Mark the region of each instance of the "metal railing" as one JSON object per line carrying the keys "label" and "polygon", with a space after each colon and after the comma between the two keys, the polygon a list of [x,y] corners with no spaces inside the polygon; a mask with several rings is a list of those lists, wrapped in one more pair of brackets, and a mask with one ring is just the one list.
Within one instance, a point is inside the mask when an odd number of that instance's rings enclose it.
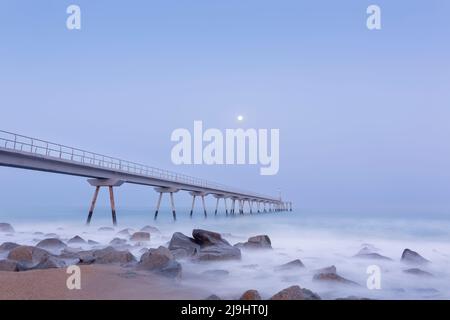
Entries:
{"label": "metal railing", "polygon": [[197,187],[212,189],[228,193],[231,193],[277,201],[276,198],[256,193],[234,188],[221,184],[198,178],[132,162],[84,150],[21,135],[1,130],[0,131],[0,148],[33,154],[38,156],[68,161],[80,164],[92,166],[113,171],[164,180],[172,182],[181,183]]}

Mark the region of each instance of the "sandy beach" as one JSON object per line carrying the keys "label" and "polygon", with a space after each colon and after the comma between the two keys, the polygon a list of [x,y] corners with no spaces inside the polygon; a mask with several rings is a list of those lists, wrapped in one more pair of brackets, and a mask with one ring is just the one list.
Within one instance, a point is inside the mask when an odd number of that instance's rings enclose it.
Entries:
{"label": "sandy beach", "polygon": [[204,299],[208,295],[204,292],[190,290],[178,284],[176,280],[167,279],[153,274],[135,272],[119,266],[109,265],[90,265],[81,267],[81,290],[69,290],[66,285],[66,281],[69,276],[64,269],[33,270],[19,273],[5,272],[0,272],[0,300],[64,300],[68,299],[85,300],[155,300],[162,299],[167,300]]}

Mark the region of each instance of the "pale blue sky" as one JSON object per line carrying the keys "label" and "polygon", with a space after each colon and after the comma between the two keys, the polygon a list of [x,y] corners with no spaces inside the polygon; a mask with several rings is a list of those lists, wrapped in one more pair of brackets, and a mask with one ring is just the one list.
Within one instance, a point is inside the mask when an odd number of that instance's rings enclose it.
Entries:
{"label": "pale blue sky", "polygon": [[[269,1],[265,0],[119,1],[45,1],[1,0],[0,10],[0,129],[16,132],[210,179],[265,193],[277,193],[278,188],[302,210],[316,212],[373,214],[398,212],[415,214],[446,213],[450,211],[450,37],[449,2],[444,0],[378,1]],[[281,132],[281,161],[279,175],[272,177],[260,177],[258,167],[175,167],[170,160],[170,132],[179,127],[191,128],[194,120],[203,120],[206,127],[235,128],[238,113],[246,116],[245,127],[262,128],[279,128]],[[87,206],[93,192],[84,179],[10,169],[0,168],[0,210],[26,205]],[[137,186],[123,186],[118,192],[119,206],[153,206],[156,196],[151,189]],[[71,3],[80,5],[82,12],[82,31],[70,31],[65,28],[66,8]],[[365,24],[367,6],[374,3],[382,7],[382,31],[368,31]]]}

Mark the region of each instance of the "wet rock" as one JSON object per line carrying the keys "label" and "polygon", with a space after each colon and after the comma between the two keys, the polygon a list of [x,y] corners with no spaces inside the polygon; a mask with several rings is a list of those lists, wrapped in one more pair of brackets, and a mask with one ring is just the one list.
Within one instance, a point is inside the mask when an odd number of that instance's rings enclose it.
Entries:
{"label": "wet rock", "polygon": [[241,296],[240,300],[243,301],[261,301],[262,299],[262,298],[258,291],[254,290],[251,290],[247,291]]}
{"label": "wet rock", "polygon": [[159,249],[152,249],[148,250],[145,254],[143,254],[137,267],[140,270],[142,270],[154,272],[170,278],[177,278],[181,276],[182,269],[181,265],[175,260],[172,254],[168,248],[162,247],[157,248]]}
{"label": "wet rock", "polygon": [[204,300],[211,301],[219,301],[223,300],[218,296],[216,295],[212,295],[210,296]]}
{"label": "wet rock", "polygon": [[43,269],[51,269],[62,268],[66,267],[66,263],[64,261],[53,256],[46,256],[35,266],[31,268],[34,269],[38,270]]}
{"label": "wet rock", "polygon": [[4,260],[0,260],[0,271],[16,272],[19,271],[19,266],[17,261],[9,260],[10,259],[6,259]]}
{"label": "wet rock", "polygon": [[420,269],[416,268],[414,268],[410,269],[404,270],[404,273],[413,275],[417,276],[430,277],[434,277],[434,275],[430,273]]}
{"label": "wet rock", "polygon": [[358,285],[357,283],[344,278],[337,274],[337,270],[335,266],[334,266],[320,270],[314,275],[313,280],[323,282],[336,283],[348,285]]}
{"label": "wet rock", "polygon": [[228,277],[230,274],[230,272],[226,270],[209,270],[204,272],[203,271],[202,275],[209,279],[221,279]]}
{"label": "wet rock", "polygon": [[430,262],[430,261],[424,258],[419,254],[409,249],[405,249],[405,250],[402,255],[401,261],[406,263],[417,264],[421,265],[422,264],[426,264]]}
{"label": "wet rock", "polygon": [[127,240],[118,238],[114,238],[109,244],[112,246],[123,246],[127,244]]}
{"label": "wet rock", "polygon": [[216,246],[210,246],[202,248],[196,257],[200,261],[216,261],[237,260],[241,260],[241,251],[237,248],[231,246],[221,245]]}
{"label": "wet rock", "polygon": [[377,253],[359,253],[353,257],[360,259],[377,260],[392,261],[392,259],[384,256]]}
{"label": "wet rock", "polygon": [[134,242],[145,242],[150,241],[151,236],[150,233],[144,232],[136,232],[131,236],[130,240]]}
{"label": "wet rock", "polygon": [[219,245],[226,244],[226,245],[230,245],[227,241],[222,238],[221,234],[214,232],[203,230],[195,229],[197,230],[193,230],[193,239],[194,237],[196,243],[203,247]]}
{"label": "wet rock", "polygon": [[45,239],[39,242],[39,243],[35,246],[39,248],[50,249],[63,249],[68,246],[63,242],[60,240],[56,238],[48,238],[50,239]]}
{"label": "wet rock", "polygon": [[298,286],[293,286],[284,290],[283,290],[272,297],[271,300],[321,300],[320,296],[307,289],[303,289]]}
{"label": "wet rock", "polygon": [[249,238],[247,242],[242,244],[238,244],[237,247],[241,247],[247,249],[272,249],[272,246],[270,238],[266,235],[259,235],[261,236],[257,236]]}
{"label": "wet rock", "polygon": [[93,240],[88,240],[88,244],[91,245],[99,245],[100,243]]}
{"label": "wet rock", "polygon": [[97,230],[100,232],[113,232],[114,230],[114,228],[110,227],[101,227]]}
{"label": "wet rock", "polygon": [[0,245],[0,252],[9,251],[19,246],[18,244],[10,242],[6,242]]}
{"label": "wet rock", "polygon": [[237,248],[230,245],[226,240],[222,239],[222,236],[218,233],[202,230],[193,230],[193,236],[194,240],[200,247],[200,251],[197,253],[196,258],[201,261],[212,261],[235,260],[241,260],[241,251]]}
{"label": "wet rock", "polygon": [[151,234],[154,233],[158,234],[161,233],[160,230],[155,227],[151,226],[146,226],[144,227],[139,231],[149,233]]}
{"label": "wet rock", "polygon": [[7,223],[0,223],[0,232],[3,233],[13,233],[15,232],[13,226],[12,228],[11,224]]}
{"label": "wet rock", "polygon": [[305,268],[305,267],[301,260],[297,259],[298,260],[295,260],[286,264],[279,266],[275,268],[275,271],[288,271],[292,270],[301,269]]}
{"label": "wet rock", "polygon": [[118,263],[123,264],[132,262],[136,261],[135,257],[128,251],[121,251],[117,250],[112,247],[108,247],[100,250],[93,250],[92,255],[95,259],[94,263],[99,264],[114,264]]}
{"label": "wet rock", "polygon": [[68,244],[84,244],[87,242],[84,239],[77,235],[78,236],[76,236],[72,238],[68,241]]}
{"label": "wet rock", "polygon": [[201,249],[200,245],[196,243],[194,239],[190,238],[185,235],[181,233],[174,233],[169,244],[169,249],[175,257],[180,258],[191,257],[197,254]]}
{"label": "wet rock", "polygon": [[38,262],[43,260],[46,256],[50,255],[49,252],[39,248],[30,246],[18,246],[10,251],[8,255],[8,259],[23,263],[28,263],[30,264],[34,262]]}

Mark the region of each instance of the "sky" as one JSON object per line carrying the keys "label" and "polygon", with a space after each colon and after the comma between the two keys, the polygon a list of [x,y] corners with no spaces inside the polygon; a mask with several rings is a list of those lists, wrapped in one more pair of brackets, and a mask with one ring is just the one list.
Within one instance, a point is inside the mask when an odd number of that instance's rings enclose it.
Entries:
{"label": "sky", "polygon": [[[102,0],[42,1],[2,0],[0,4],[0,129],[82,148],[267,194],[280,194],[301,212],[352,213],[365,216],[400,213],[413,215],[450,214],[450,19],[450,4],[443,0],[380,1],[221,0],[107,1]],[[274,176],[260,176],[258,166],[175,166],[171,160],[171,132],[178,128],[192,129],[194,120],[202,120],[206,128],[233,128],[280,129],[280,172]],[[41,206],[88,206],[93,191],[83,178],[28,171],[1,167],[0,172],[0,211]],[[117,190],[118,206],[154,208],[157,194],[148,187],[126,185]],[[366,9],[371,3],[381,6],[382,30],[371,31],[366,28]],[[66,9],[72,3],[81,7],[81,30],[68,30]],[[178,195],[177,204],[186,206],[189,200],[185,195]],[[242,123],[235,120],[238,114],[246,117]]]}

